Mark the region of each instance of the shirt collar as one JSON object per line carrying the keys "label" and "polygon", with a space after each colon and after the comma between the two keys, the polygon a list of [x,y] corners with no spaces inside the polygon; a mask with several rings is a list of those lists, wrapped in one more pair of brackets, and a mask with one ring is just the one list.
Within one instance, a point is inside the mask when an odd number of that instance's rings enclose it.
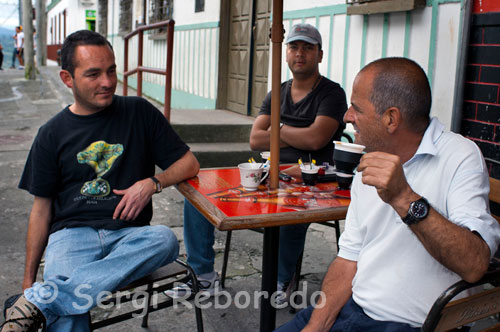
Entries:
{"label": "shirt collar", "polygon": [[423,137],[417,150],[415,154],[407,163],[410,162],[418,156],[428,154],[432,155],[436,155],[438,150],[437,151],[436,143],[444,131],[444,125],[435,117],[433,117],[425,132]]}

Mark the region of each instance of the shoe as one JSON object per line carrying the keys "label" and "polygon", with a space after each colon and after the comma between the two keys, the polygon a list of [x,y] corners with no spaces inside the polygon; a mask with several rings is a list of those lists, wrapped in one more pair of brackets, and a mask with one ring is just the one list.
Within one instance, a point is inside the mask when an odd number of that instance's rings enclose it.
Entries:
{"label": "shoe", "polygon": [[283,283],[278,281],[277,287],[276,298],[276,302],[277,306],[281,306],[288,303],[289,297],[291,295],[287,293],[289,282],[285,283]]}
{"label": "shoe", "polygon": [[37,331],[41,328],[45,329],[45,318],[39,309],[33,304],[27,300],[23,294],[19,294],[6,299],[4,306],[4,316],[6,320],[0,327],[0,332],[33,332]]}
{"label": "shoe", "polygon": [[[209,279],[203,279],[197,276],[198,280],[198,284],[199,292],[202,292],[203,294],[207,294],[211,297],[220,290],[220,277],[218,273],[214,271],[213,278]],[[194,294],[192,281],[190,279],[188,282],[180,285],[169,290],[164,291],[164,294],[174,299],[189,297],[192,294]]]}
{"label": "shoe", "polygon": [[20,70],[22,70],[26,67],[22,66],[19,66],[18,69]]}

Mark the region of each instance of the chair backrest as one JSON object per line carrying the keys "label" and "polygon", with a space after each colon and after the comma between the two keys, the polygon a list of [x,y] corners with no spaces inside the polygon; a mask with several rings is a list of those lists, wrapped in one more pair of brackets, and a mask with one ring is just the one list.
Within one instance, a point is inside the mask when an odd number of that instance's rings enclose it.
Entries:
{"label": "chair backrest", "polygon": [[500,269],[486,273],[477,283],[469,283],[462,280],[454,284],[441,294],[432,307],[422,327],[422,332],[433,332],[448,331],[455,328],[469,324],[500,312],[500,287],[484,290],[474,295],[450,302],[456,295],[470,288],[490,284],[498,285],[500,281]]}
{"label": "chair backrest", "polygon": [[493,217],[500,223],[500,180],[490,177],[490,193],[489,195],[491,212]]}

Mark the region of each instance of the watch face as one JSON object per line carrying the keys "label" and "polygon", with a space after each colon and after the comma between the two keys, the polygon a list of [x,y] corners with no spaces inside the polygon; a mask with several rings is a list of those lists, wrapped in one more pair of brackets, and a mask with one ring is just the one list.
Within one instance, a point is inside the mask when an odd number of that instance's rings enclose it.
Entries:
{"label": "watch face", "polygon": [[427,215],[428,211],[428,207],[427,206],[424,202],[420,201],[416,201],[412,203],[411,213],[412,215],[417,218],[421,218]]}

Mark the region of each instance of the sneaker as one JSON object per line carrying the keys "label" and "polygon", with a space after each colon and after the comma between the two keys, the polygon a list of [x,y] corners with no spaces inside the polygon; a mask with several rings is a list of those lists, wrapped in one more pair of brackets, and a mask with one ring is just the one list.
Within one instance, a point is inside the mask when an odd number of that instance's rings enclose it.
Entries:
{"label": "sneaker", "polygon": [[23,66],[19,66],[18,69],[21,70],[25,69],[25,67]]}
{"label": "sneaker", "polygon": [[[207,294],[211,297],[220,290],[220,278],[218,273],[214,271],[212,279],[204,279],[197,275],[198,281],[198,285],[199,291]],[[189,297],[193,292],[193,285],[191,279],[188,282],[180,285],[169,290],[164,291],[164,294],[174,299]]]}
{"label": "sneaker", "polygon": [[279,306],[281,306],[288,303],[289,298],[290,294],[287,292],[289,284],[290,283],[283,283],[278,281],[277,287],[276,300],[276,304]]}
{"label": "sneaker", "polygon": [[6,320],[0,327],[0,332],[33,332],[38,331],[42,326],[45,330],[45,318],[39,309],[33,304],[26,299],[24,295],[19,294],[6,299],[4,307],[4,316]]}

